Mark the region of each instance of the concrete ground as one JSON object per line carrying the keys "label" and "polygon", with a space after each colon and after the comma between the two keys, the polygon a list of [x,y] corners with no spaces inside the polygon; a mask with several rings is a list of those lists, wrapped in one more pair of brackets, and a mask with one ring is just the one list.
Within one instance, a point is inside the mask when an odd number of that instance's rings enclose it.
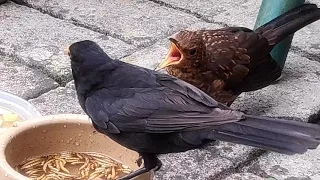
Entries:
{"label": "concrete ground", "polygon": [[[153,68],[164,58],[168,49],[168,42],[167,37],[179,30],[188,29],[216,28],[230,26],[243,26],[252,28],[261,2],[256,0],[227,0],[223,1],[215,0],[202,1],[198,0],[114,0],[110,1],[96,0],[85,1],[81,0],[15,0],[20,4],[8,2],[0,6],[0,89],[16,94],[32,103],[43,115],[65,113],[83,113],[77,101],[71,74],[69,60],[63,53],[63,49],[72,42],[87,39],[93,40],[100,44],[108,54],[115,58],[144,67]],[[156,173],[156,179],[161,180],[173,179],[178,180],[231,179],[254,179],[320,180],[320,148],[302,155],[288,156],[230,143],[216,142],[202,149],[180,153],[159,156],[163,162],[163,168]],[[255,92],[245,93],[234,103],[233,108],[254,114],[273,116],[283,116],[305,120],[311,114],[320,108],[320,21],[306,27],[295,34],[291,49],[283,73],[283,78],[277,83]],[[312,0],[316,3],[320,5],[320,0]]]}

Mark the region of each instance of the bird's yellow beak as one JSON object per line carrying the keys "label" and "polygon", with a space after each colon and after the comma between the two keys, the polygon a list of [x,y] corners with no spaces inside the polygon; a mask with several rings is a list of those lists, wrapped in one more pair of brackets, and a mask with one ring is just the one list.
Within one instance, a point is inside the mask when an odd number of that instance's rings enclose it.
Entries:
{"label": "bird's yellow beak", "polygon": [[68,46],[68,47],[64,49],[64,54],[70,56],[70,52],[69,47],[71,46]]}
{"label": "bird's yellow beak", "polygon": [[171,65],[177,64],[183,59],[183,55],[182,53],[176,45],[175,43],[171,42],[170,48],[168,53],[165,59],[161,62],[157,68],[157,70],[159,70],[167,67]]}

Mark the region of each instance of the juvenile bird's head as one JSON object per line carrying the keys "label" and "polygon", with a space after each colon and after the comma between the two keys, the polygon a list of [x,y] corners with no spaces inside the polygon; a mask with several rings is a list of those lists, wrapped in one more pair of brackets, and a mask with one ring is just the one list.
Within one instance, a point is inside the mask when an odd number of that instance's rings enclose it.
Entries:
{"label": "juvenile bird's head", "polygon": [[159,66],[160,70],[161,69],[168,67],[175,67],[181,69],[186,69],[191,67],[195,67],[199,66],[205,54],[204,50],[203,45],[202,35],[196,31],[190,31],[184,30],[186,31],[181,31],[175,34],[169,38],[169,39],[171,43],[169,51],[166,57]]}

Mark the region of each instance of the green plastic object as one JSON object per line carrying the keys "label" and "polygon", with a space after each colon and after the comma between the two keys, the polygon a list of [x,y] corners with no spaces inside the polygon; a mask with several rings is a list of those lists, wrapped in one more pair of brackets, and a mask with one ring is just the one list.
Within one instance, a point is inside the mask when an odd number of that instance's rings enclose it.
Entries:
{"label": "green plastic object", "polygon": [[[302,4],[304,4],[305,0],[263,0],[262,2],[254,28],[255,29],[284,13],[291,9],[292,9]],[[277,62],[281,68],[282,69],[283,69],[287,56],[288,52],[290,48],[293,36],[293,35],[288,37],[275,46],[271,53],[271,55]]]}

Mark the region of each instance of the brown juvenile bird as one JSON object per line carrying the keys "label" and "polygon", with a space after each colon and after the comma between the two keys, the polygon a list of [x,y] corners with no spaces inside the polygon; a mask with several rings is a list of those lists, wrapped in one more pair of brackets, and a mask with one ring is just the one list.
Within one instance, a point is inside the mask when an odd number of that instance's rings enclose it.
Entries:
{"label": "brown juvenile bird", "polygon": [[281,69],[270,55],[271,51],[275,45],[298,30],[311,23],[320,19],[320,11],[315,4],[304,4],[287,12],[253,31],[249,29],[241,27],[232,27],[215,30],[181,31],[169,38],[171,45],[169,52],[165,60],[159,66],[159,68],[166,68],[168,73],[190,83],[199,88],[221,103],[226,103],[229,107],[241,92],[253,91],[268,86],[281,76]]}

